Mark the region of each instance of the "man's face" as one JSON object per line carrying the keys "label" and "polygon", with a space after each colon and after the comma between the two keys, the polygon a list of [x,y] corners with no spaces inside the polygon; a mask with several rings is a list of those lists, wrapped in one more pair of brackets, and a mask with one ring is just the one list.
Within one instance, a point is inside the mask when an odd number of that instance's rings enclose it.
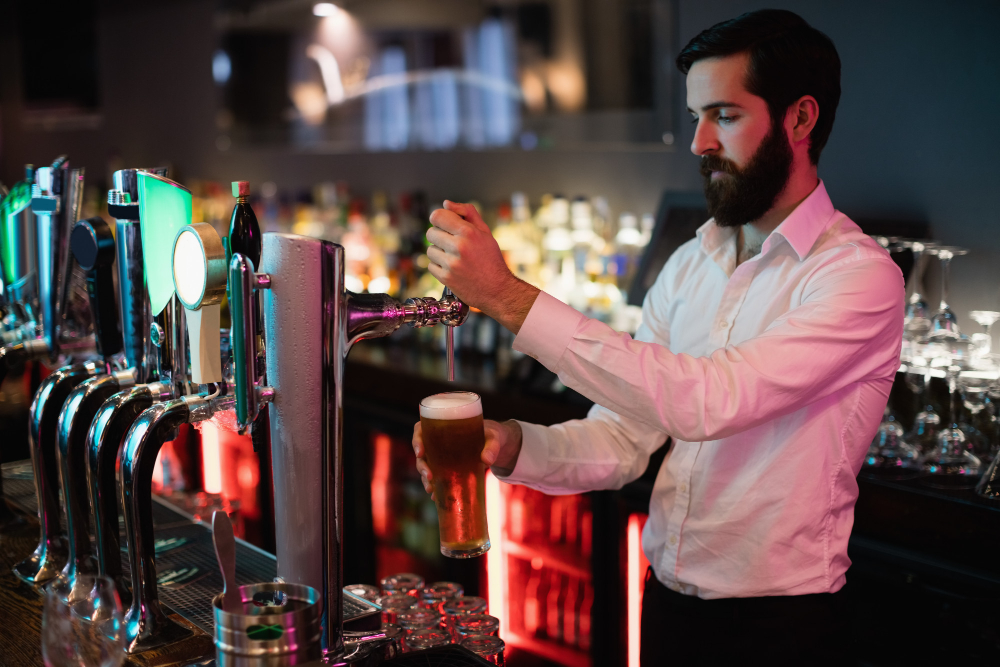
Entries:
{"label": "man's face", "polygon": [[691,65],[687,78],[687,97],[688,109],[697,125],[691,151],[702,158],[701,168],[709,211],[718,225],[726,227],[737,226],[759,219],[773,206],[788,180],[793,156],[782,122],[773,123],[766,102],[761,98],[748,92],[744,85],[748,62],[746,53],[733,56],[700,60]]}

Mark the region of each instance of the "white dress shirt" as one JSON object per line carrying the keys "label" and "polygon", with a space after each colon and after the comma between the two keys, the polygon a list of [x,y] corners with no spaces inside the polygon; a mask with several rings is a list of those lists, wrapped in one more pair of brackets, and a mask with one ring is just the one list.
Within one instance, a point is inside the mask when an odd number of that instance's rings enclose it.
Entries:
{"label": "white dress shirt", "polygon": [[539,294],[513,345],[557,373],[562,383],[596,402],[587,418],[548,427],[522,423],[523,445],[515,468],[507,480],[554,494],[618,488],[642,475],[651,454],[670,436],[675,439],[655,481],[642,546],[660,582],[676,591],[705,598],[811,594],[840,590],[850,563],[847,551],[858,487],[855,479],[880,421],[899,362],[904,308],[903,276],[886,252],[833,206],[822,182],[766,239],[759,255],[737,266],[736,229],[719,227],[711,220],[671,256],[645,300],[642,324],[634,339],[580,313],[544,293]]}

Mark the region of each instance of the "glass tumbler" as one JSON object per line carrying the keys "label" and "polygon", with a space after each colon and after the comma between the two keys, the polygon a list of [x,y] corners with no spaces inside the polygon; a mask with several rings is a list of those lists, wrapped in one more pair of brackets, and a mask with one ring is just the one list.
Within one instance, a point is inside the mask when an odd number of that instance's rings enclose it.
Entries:
{"label": "glass tumbler", "polygon": [[419,590],[424,588],[426,584],[424,578],[416,574],[410,573],[399,573],[383,578],[380,582],[381,588],[383,595],[389,595],[395,593],[408,593]]}
{"label": "glass tumbler", "polygon": [[460,641],[468,637],[478,635],[498,636],[499,630],[499,619],[487,614],[471,614],[456,617],[453,623],[453,631],[456,641]]}
{"label": "glass tumbler", "polygon": [[505,664],[504,657],[504,653],[505,643],[499,637],[491,636],[478,635],[468,637],[462,640],[460,644],[477,655],[483,658],[491,664],[501,666]]}
{"label": "glass tumbler", "polygon": [[404,652],[417,651],[450,644],[452,639],[445,632],[435,629],[424,629],[407,636],[404,640]]}
{"label": "glass tumbler", "polygon": [[57,579],[48,587],[44,602],[42,625],[42,655],[46,667],[119,667],[125,658],[125,638],[121,603],[112,580],[105,576],[79,575],[75,590],[88,590],[87,598],[70,600],[71,587],[64,579]]}
{"label": "glass tumbler", "polygon": [[376,602],[382,607],[382,614],[381,618],[383,623],[396,623],[399,614],[408,611],[417,605],[418,600],[413,596],[403,593],[395,593],[381,598]]}

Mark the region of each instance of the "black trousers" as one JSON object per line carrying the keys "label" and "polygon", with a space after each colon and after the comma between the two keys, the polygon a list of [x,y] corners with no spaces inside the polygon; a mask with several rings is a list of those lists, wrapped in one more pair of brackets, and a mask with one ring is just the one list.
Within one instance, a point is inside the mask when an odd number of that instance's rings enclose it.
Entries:
{"label": "black trousers", "polygon": [[641,666],[646,667],[696,665],[780,665],[841,667],[853,664],[849,645],[849,619],[844,590],[831,594],[706,600],[674,592],[658,581],[651,568],[647,571],[641,615]]}

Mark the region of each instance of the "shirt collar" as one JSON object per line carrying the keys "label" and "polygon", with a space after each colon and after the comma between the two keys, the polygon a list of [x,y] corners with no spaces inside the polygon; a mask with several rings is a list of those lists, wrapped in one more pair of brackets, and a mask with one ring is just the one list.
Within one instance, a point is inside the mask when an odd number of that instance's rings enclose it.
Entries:
{"label": "shirt collar", "polygon": [[827,227],[835,211],[822,179],[817,186],[767,238],[762,248],[762,255],[773,245],[775,235],[781,236],[795,251],[800,261],[807,257],[820,235]]}
{"label": "shirt collar", "polygon": [[[761,256],[773,246],[776,235],[784,239],[796,253],[800,261],[808,255],[819,236],[827,227],[835,211],[822,179],[818,185],[766,239],[762,247]],[[736,233],[736,228],[726,228],[718,226],[712,218],[702,225],[696,232],[702,251],[710,257],[714,256],[728,248],[727,241],[731,240]],[[717,261],[724,258],[716,257]]]}

